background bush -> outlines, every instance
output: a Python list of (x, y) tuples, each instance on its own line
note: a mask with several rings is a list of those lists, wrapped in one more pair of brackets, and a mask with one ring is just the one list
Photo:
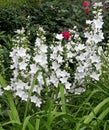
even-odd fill
[[(77, 1), (79, 0), (67, 0), (69, 1), (61, 0), (46, 0), (48, 1), (40, 0), (18, 0), (17, 2), (12, 0), (4, 0), (4, 2), (1, 1), (0, 6), (0, 31), (5, 31), (6, 34), (13, 34), (14, 31), (19, 28), (23, 27), (27, 27), (27, 23), (29, 22), (30, 37), (30, 41), (33, 42), (36, 36), (36, 34), (37, 26), (39, 25), (43, 26), (46, 31), (47, 31), (48, 41), (52, 38), (52, 33), (58, 33), (64, 30), (68, 30), (70, 28), (72, 29), (75, 24), (78, 28), (81, 36), (82, 37), (85, 26), (85, 20), (88, 19), (92, 19), (93, 17), (91, 11), (93, 10), (89, 9), (91, 10), (88, 14), (84, 12), (84, 9), (82, 5), (83, 0)], [(104, 14), (104, 21), (105, 23), (103, 28), (106, 40), (109, 34), (108, 28), (109, 26), (109, 20), (108, 16), (109, 14), (108, 7), (108, 3), (106, 3), (105, 6), (105, 8), (103, 12)], [(29, 21), (27, 21), (27, 18), (29, 15), (30, 17)], [(89, 1), (90, 3), (91, 5), (91, 1)]]

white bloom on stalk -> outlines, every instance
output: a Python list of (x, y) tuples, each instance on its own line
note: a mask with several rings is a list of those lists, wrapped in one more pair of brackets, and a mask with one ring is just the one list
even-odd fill
[(93, 22), (95, 26), (95, 28), (97, 28), (101, 29), (104, 22), (102, 20), (98, 19), (97, 20), (95, 19), (94, 18)]
[(4, 90), (13, 90), (12, 86), (9, 85), (5, 87)]
[(77, 95), (82, 93), (85, 92), (85, 88), (81, 87), (77, 88), (74, 90), (75, 95), (76, 94)]
[(42, 45), (42, 40), (41, 39), (37, 37), (35, 42), (35, 46), (40, 46), (41, 43)]
[(78, 44), (77, 47), (76, 45), (74, 49), (77, 51), (80, 51), (85, 49), (85, 48), (84, 44)]
[(28, 97), (28, 93), (26, 93), (21, 89), (17, 89), (16, 93), (15, 91), (15, 96), (16, 96), (20, 97), (23, 101), (27, 101)]
[(40, 96), (41, 90), (42, 92), (43, 87), (38, 85), (35, 85), (33, 91), (33, 92), (37, 92)]
[(26, 70), (26, 68), (28, 64), (24, 61), (23, 61), (19, 63), (19, 69), (22, 70)]
[(45, 34), (46, 33), (44, 29), (42, 29), (44, 28), (40, 26), (39, 29), (39, 31), (43, 32)]
[[(101, 42), (104, 39), (103, 34), (101, 28), (102, 28), (103, 22), (102, 18), (101, 13), (102, 10), (99, 10), (96, 15), (94, 20), (90, 21), (91, 20), (87, 20), (86, 23), (90, 25), (91, 29), (91, 30), (86, 29), (85, 33), (84, 34), (87, 39), (86, 41), (86, 45), (85, 45), (86, 47), (84, 48), (84, 52), (81, 53), (76, 56), (77, 62), (78, 62), (78, 66), (75, 74), (75, 80), (74, 85), (76, 84), (76, 80), (81, 86), (83, 81), (84, 82), (86, 77), (88, 76), (94, 80), (99, 80), (99, 77), (101, 73), (100, 67), (101, 65), (101, 60), (100, 58), (101, 52), (99, 48), (102, 48), (97, 46), (97, 43)], [(79, 51), (77, 48), (76, 50), (77, 46), (75, 49), (78, 54), (78, 50)], [(93, 6), (99, 6), (99, 4), (95, 5)], [(97, 67), (98, 63), (99, 65), (97, 69)], [(96, 71), (98, 72), (93, 72)], [(101, 4), (100, 5), (101, 7)]]
[(64, 84), (66, 89), (69, 90), (70, 90), (70, 89), (72, 85), (72, 84), (68, 82), (64, 82), (66, 83)]
[(32, 103), (33, 102), (36, 106), (36, 107), (40, 107), (42, 102), (41, 101), (39, 98), (34, 95), (35, 96), (31, 96), (30, 98)]
[(31, 64), (30, 67), (30, 73), (32, 74), (36, 74), (36, 73), (38, 70), (38, 68), (36, 64)]
[(50, 67), (56, 71), (58, 69), (59, 69), (60, 66), (57, 61), (53, 61), (52, 63), (52, 67)]
[(24, 27), (21, 28), (23, 29), (18, 29), (14, 32), (18, 34), (23, 34), (25, 31)]
[(91, 78), (97, 81), (99, 80), (100, 74), (98, 74), (94, 72), (92, 72), (92, 74), (90, 76)]
[(56, 37), (56, 39), (61, 40), (63, 39), (63, 35), (61, 34), (57, 34)]
[(95, 8), (100, 7), (102, 7), (102, 5), (103, 7), (102, 2), (95, 2), (94, 5)]
[(56, 77), (55, 73), (52, 73), (48, 81), (49, 81), (48, 84), (52, 84), (56, 87), (58, 87), (59, 81), (60, 80)]
[(26, 55), (26, 49), (22, 47), (16, 49), (19, 50), (17, 52), (17, 56), (20, 57), (25, 57)]
[(46, 53), (47, 53), (47, 45), (44, 45), (42, 44), (39, 49), (40, 49), (41, 52)]

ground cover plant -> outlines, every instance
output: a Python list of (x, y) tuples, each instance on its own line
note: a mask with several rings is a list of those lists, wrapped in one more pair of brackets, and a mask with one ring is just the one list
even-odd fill
[[(77, 25), (72, 25), (71, 27), (64, 23), (58, 27), (61, 29), (51, 30), (48, 31), (48, 27), (45, 27), (45, 23), (43, 24), (37, 24), (37, 27), (34, 33), (36, 33), (33, 41), (30, 40), (31, 35), (30, 30), (31, 20), (32, 16), (28, 16), (24, 25), (17, 29), (15, 28), (12, 35), (6, 35), (1, 32), (1, 36), (2, 42), (6, 43), (5, 45), (1, 44), (0, 47), (0, 118), (0, 130), (20, 130), (18, 129), (27, 130), (109, 130), (109, 108), (108, 110), (109, 102), (108, 73), (109, 69), (108, 60), (109, 55), (108, 46), (109, 40), (105, 41), (105, 36), (103, 30), (104, 24), (103, 10), (103, 6), (101, 2), (91, 4), (91, 6), (89, 9), (90, 2), (84, 1), (81, 5), (87, 18), (84, 22), (85, 27), (81, 35), (80, 29)], [(106, 42), (106, 46), (103, 49), (103, 42)], [(90, 11), (91, 17), (89, 19), (88, 17)], [(51, 23), (50, 28), (55, 27)], [(92, 7), (92, 13), (90, 10)], [(56, 22), (58, 25), (58, 20)]]

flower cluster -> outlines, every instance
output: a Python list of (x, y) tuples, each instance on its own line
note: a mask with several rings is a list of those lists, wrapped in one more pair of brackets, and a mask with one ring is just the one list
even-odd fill
[[(92, 6), (94, 7), (94, 11), (93, 12), (95, 15), (94, 19), (92, 21), (90, 20), (86, 20), (86, 23), (88, 26), (85, 31), (84, 33), (86, 40), (87, 38), (85, 45), (78, 45), (78, 47), (76, 47), (76, 51), (77, 49), (81, 49), (79, 50), (83, 52), (81, 53), (77, 56), (76, 55), (77, 62), (78, 60), (78, 65), (75, 75), (75, 81), (76, 81), (81, 85), (81, 83), (82, 85), (85, 79), (86, 79), (87, 82), (89, 76), (91, 78), (94, 80), (99, 80), (99, 76), (101, 75), (101, 68), (100, 68), (102, 63), (100, 57), (100, 56), (102, 53), (102, 48), (97, 44), (100, 42), (104, 39), (102, 29), (103, 22), (102, 15), (102, 9), (97, 9), (99, 8), (103, 5), (100, 3), (96, 3)], [(75, 84), (76, 82), (74, 82), (74, 83)]]
[[(59, 84), (63, 84), (65, 88), (65, 92), (72, 92), (76, 94), (78, 94), (84, 91), (85, 91), (84, 87), (86, 83), (90, 81), (91, 80), (95, 80), (93, 81), (99, 80), (99, 77), (101, 73), (101, 68), (100, 68), (102, 63), (100, 58), (102, 50), (102, 48), (98, 46), (98, 43), (102, 41), (104, 37), (103, 38), (102, 27), (103, 23), (102, 16), (102, 10), (97, 7), (102, 7), (101, 3), (97, 4), (94, 4), (94, 9), (93, 13), (95, 14), (94, 20), (90, 21), (86, 19), (86, 22), (88, 26), (85, 31), (84, 35), (86, 39), (85, 44), (81, 38), (80, 39), (79, 33), (76, 27), (75, 26), (73, 30), (69, 29), (68, 31), (64, 31), (60, 34), (56, 34), (56, 36), (53, 40), (53, 42), (51, 45), (47, 45), (46, 42), (45, 32), (42, 27), (39, 27), (39, 29), (37, 33), (37, 36), (33, 50), (30, 50), (27, 43), (29, 42), (27, 37), (26, 37), (24, 33), (25, 31), (22, 27), (22, 30), (16, 30), (17, 36), (16, 38), (12, 40), (14, 44), (11, 53), (10, 51), (10, 56), (12, 60), (12, 63), (10, 67), (13, 71), (13, 76), (10, 83), (5, 89), (6, 90), (12, 90), (14, 93), (15, 98), (17, 96), (21, 98), (22, 100), (27, 101), (29, 92), (32, 85), (32, 92), (30, 96), (30, 100), (39, 108), (41, 104), (43, 99), (41, 99), (41, 93), (45, 87), (46, 86), (48, 87), (48, 91), (50, 92), (52, 87), (56, 88)], [(63, 40), (66, 41), (66, 45), (62, 45)], [(84, 6), (88, 6), (88, 3), (84, 3)], [(33, 85), (33, 83), (34, 79), (35, 81)]]
[[(80, 88), (83, 87), (88, 82), (90, 82), (90, 80), (94, 80), (95, 81), (99, 80), (99, 78), (101, 74), (101, 66), (102, 64), (100, 56), (101, 56), (102, 52), (102, 47), (98, 46), (98, 43), (102, 41), (104, 39), (102, 29), (103, 22), (102, 15), (102, 9), (99, 7), (102, 7), (102, 4), (100, 3), (95, 3), (97, 4), (93, 4), (94, 11), (93, 12), (95, 15), (93, 20), (86, 20), (87, 27), (84, 32), (84, 35), (86, 39), (85, 44), (83, 42), (79, 35), (78, 31), (73, 31), (77, 28), (74, 28), (74, 30), (69, 30), (72, 34), (75, 42), (69, 41), (65, 46), (67, 50), (66, 53), (66, 57), (68, 57), (70, 63), (74, 64), (74, 59), (75, 57), (76, 65), (76, 69), (74, 73), (74, 80), (72, 81), (72, 85), (71, 89), (76, 92), (77, 91), (78, 91), (81, 89), (82, 92), (83, 91), (85, 90)], [(88, 6), (88, 3), (86, 2), (83, 4), (86, 6)], [(75, 91), (74, 87), (80, 87), (75, 89), (77, 90), (76, 91)]]
[[(44, 56), (42, 52), (45, 50), (42, 50), (46, 48), (45, 47), (42, 43), (42, 46), (38, 45), (41, 43), (37, 37), (37, 49), (35, 46), (35, 54), (33, 58), (31, 53), (31, 51), (28, 47), (26, 43), (29, 42), (27, 39), (27, 37), (25, 37), (24, 32), (20, 31), (16, 31), (17, 33), (16, 38), (12, 39), (13, 43), (14, 43), (13, 46), (11, 53), (10, 51), (10, 56), (12, 60), (12, 65), (10, 67), (13, 71), (13, 75), (11, 79), (10, 85), (9, 85), (4, 89), (7, 90), (5, 91), (10, 90), (14, 92), (14, 96), (20, 97), (23, 101), (27, 101), (28, 100), (28, 96), (34, 79), (34, 77), (39, 68), (40, 64), (40, 63), (44, 65)], [(39, 80), (39, 84), (35, 84), (33, 89), (32, 92), (33, 92), (30, 97), (31, 101), (32, 102), (38, 107), (40, 107), (41, 103), (41, 101), (39, 97), (40, 96), (40, 93), (42, 89), (40, 85), (41, 84), (42, 86), (42, 82), (40, 82), (44, 80), (41, 78), (40, 78), (41, 73), (40, 72), (37, 78)], [(19, 37), (25, 39), (27, 40), (24, 40), (17, 41), (18, 36)], [(23, 33), (18, 33), (21, 32)], [(47, 58), (46, 61), (47, 63)], [(39, 95), (39, 96), (35, 96), (38, 95)], [(39, 49), (40, 47), (40, 51)], [(41, 52), (41, 56), (40, 54)], [(43, 63), (42, 61), (43, 59)], [(39, 44), (38, 43), (39, 41)]]

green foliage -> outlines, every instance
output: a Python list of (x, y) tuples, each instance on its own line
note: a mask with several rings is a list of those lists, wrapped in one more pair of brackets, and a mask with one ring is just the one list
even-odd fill
[[(51, 1), (53, 2), (49, 1), (51, 2), (46, 2), (42, 3), (38, 10), (37, 9), (36, 15), (37, 16), (33, 15), (34, 17), (33, 22), (39, 22), (41, 26), (42, 24), (44, 28), (51, 33), (54, 32), (59, 32), (65, 29), (65, 30), (69, 28), (71, 28), (75, 25), (77, 25), (78, 28), (81, 29), (83, 28), (83, 23), (85, 23), (85, 17), (84, 19), (85, 15), (84, 16), (82, 8), (81, 4), (83, 3), (79, 2), (78, 4), (75, 2), (73, 2), (69, 1), (71, 2), (59, 1)], [(81, 20), (80, 18), (81, 16)]]

